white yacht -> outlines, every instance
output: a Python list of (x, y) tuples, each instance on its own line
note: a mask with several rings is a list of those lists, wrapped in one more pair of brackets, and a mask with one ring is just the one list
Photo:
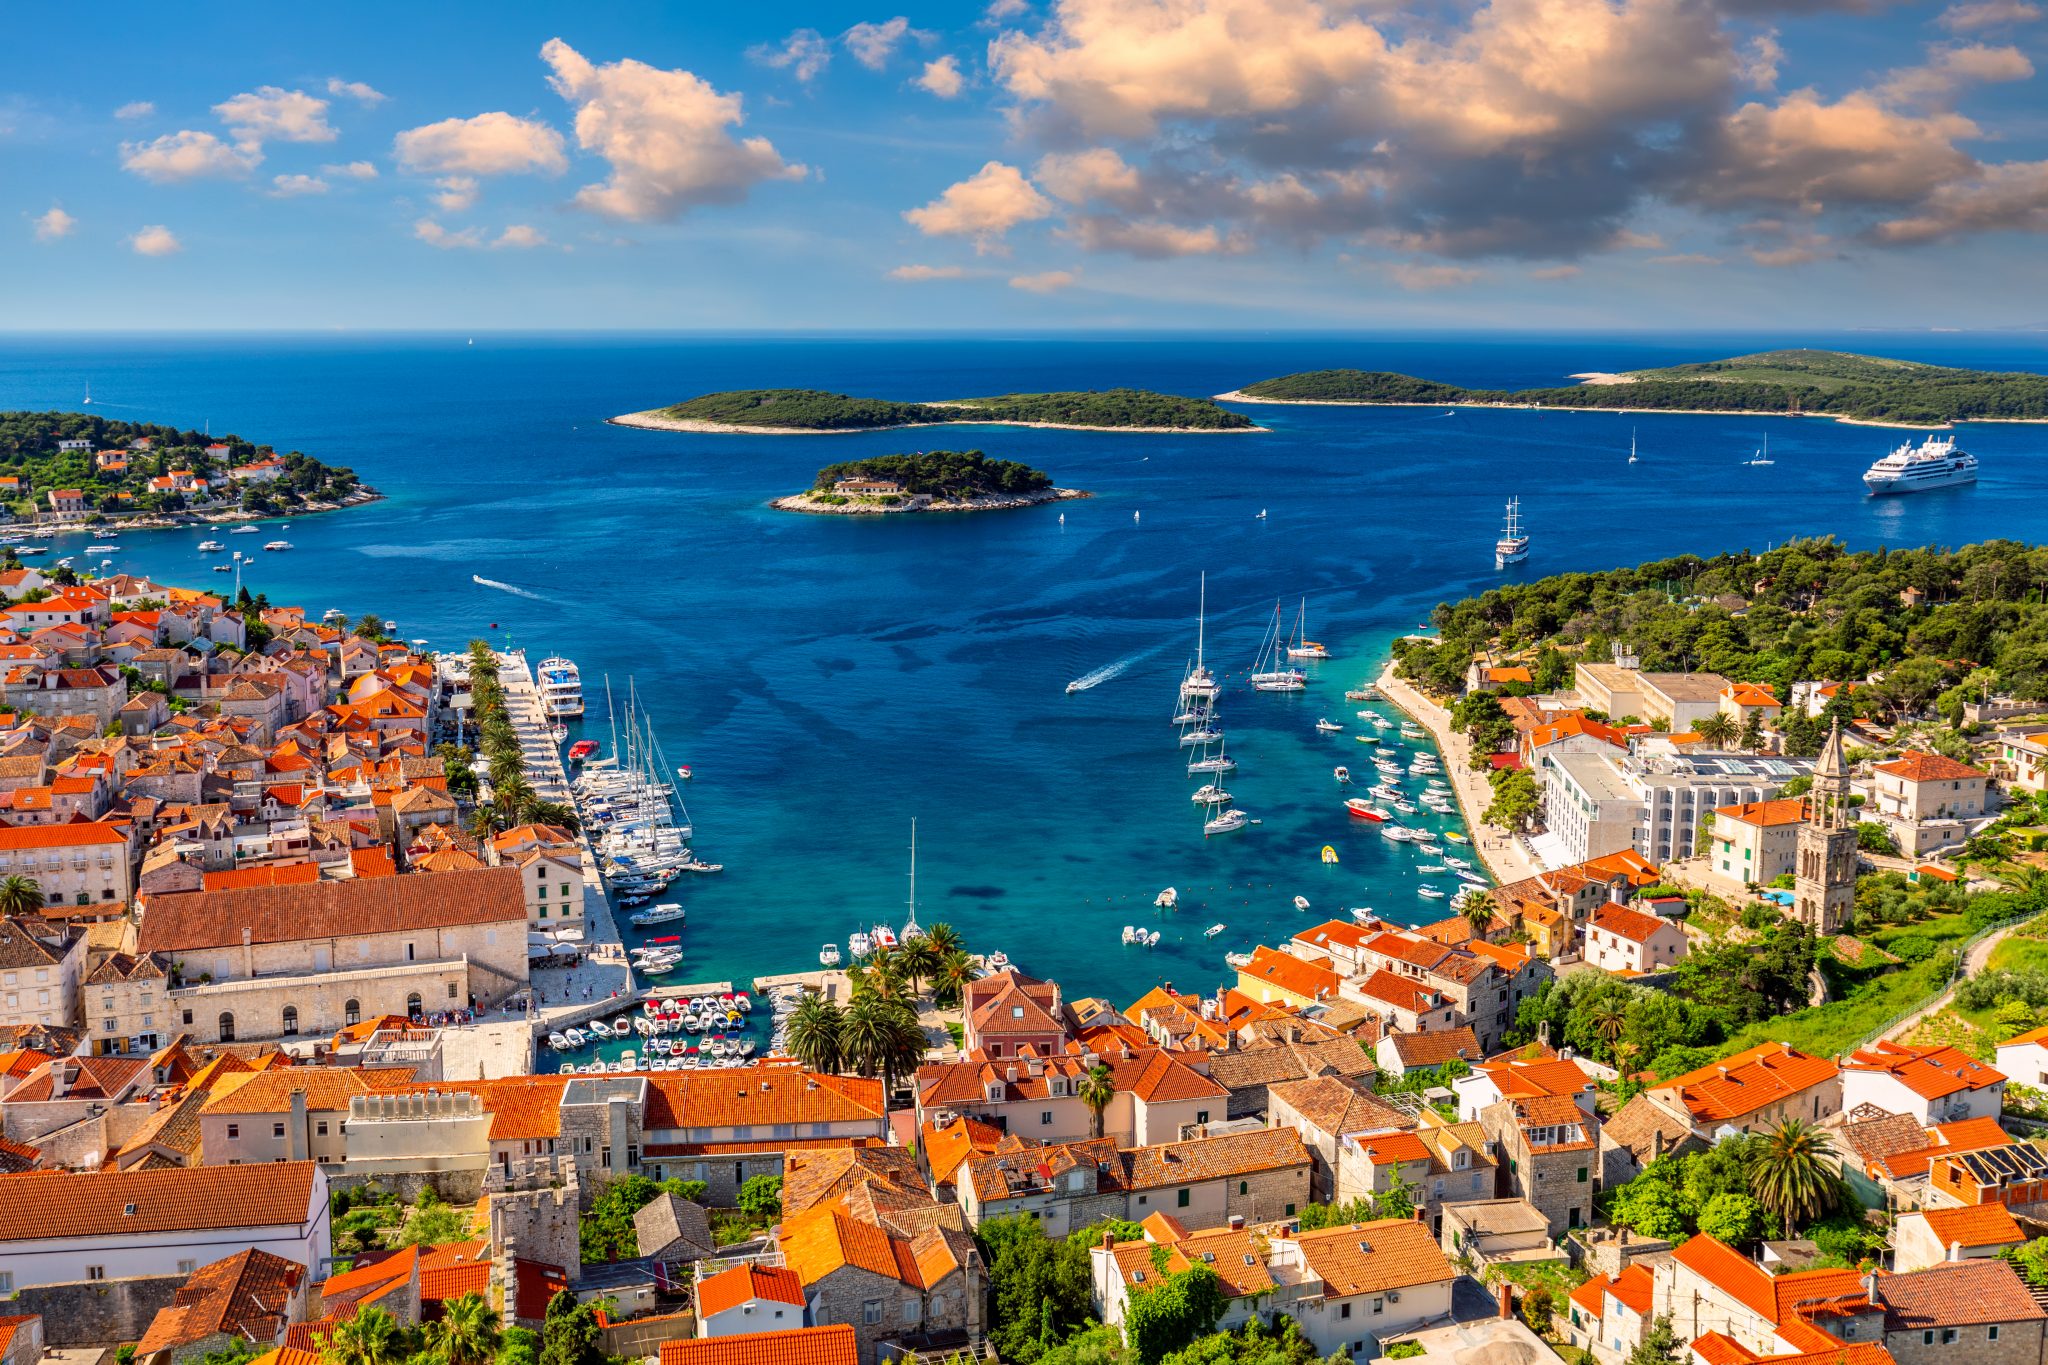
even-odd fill
[(1208, 806), (1216, 806), (1227, 805), (1231, 800), (1231, 794), (1218, 783), (1210, 782), (1196, 789), (1189, 798), (1196, 804)]
[(224, 543), (210, 539), (200, 543), (197, 548), (201, 552), (218, 552), (225, 549)]
[(573, 662), (565, 658), (553, 657), (542, 661), (537, 669), (542, 713), (549, 720), (577, 718), (584, 715), (585, 709), (579, 670)]
[(842, 959), (841, 951), (836, 943), (828, 942), (823, 945), (819, 955), (820, 966), (827, 968), (834, 968), (840, 966)]
[(1237, 808), (1228, 808), (1204, 822), (1204, 835), (1211, 835), (1235, 831), (1244, 827), (1250, 822), (1246, 812)]
[(1503, 569), (1509, 565), (1521, 562), (1527, 558), (1530, 542), (1529, 537), (1523, 531), (1519, 514), (1519, 497), (1514, 497), (1508, 503), (1506, 509), (1506, 520), (1503, 533), (1496, 543), (1495, 551), (1496, 569)]
[(1954, 438), (1929, 435), (1917, 448), (1906, 441), (1868, 469), (1862, 479), (1873, 494), (1909, 493), (1973, 483), (1977, 480), (1978, 462), (1974, 456), (1956, 448)]
[(118, 544), (98, 544), (86, 546), (86, 554), (105, 554), (117, 551), (121, 548)]
[(229, 533), (234, 534), (254, 534), (259, 533), (260, 528), (252, 524), (245, 524), (236, 527)]
[(1190, 705), (1199, 706), (1214, 698), (1219, 690), (1218, 682), (1203, 660), (1205, 637), (1206, 599), (1206, 572), (1201, 575), (1198, 603), (1198, 641), (1196, 659), (1181, 683), (1180, 696), (1184, 708)]
[(1287, 654), (1290, 659), (1326, 659), (1331, 657), (1329, 649), (1323, 643), (1305, 638), (1305, 597), (1298, 612), (1295, 638), (1289, 644)]
[(637, 912), (630, 916), (630, 923), (637, 928), (644, 928), (666, 923), (683, 920), (686, 914), (685, 907), (676, 903), (659, 903)]
[(267, 551), (287, 551), (293, 548), (291, 542), (281, 539), (267, 542), (263, 548)]
[(1273, 622), (1268, 631), (1249, 677), (1255, 690), (1271, 692), (1298, 692), (1306, 689), (1306, 673), (1285, 664), (1289, 637), (1284, 631), (1280, 605), (1276, 603)]

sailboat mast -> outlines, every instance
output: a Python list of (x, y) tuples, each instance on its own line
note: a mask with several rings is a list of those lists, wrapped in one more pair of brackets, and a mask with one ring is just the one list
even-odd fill
[(905, 930), (906, 937), (917, 930), (916, 907), (916, 817), (913, 817), (911, 830), (908, 917)]
[(1196, 662), (1197, 670), (1202, 666), (1205, 635), (1206, 597), (1206, 571), (1202, 571), (1201, 578), (1198, 609), (1198, 649)]

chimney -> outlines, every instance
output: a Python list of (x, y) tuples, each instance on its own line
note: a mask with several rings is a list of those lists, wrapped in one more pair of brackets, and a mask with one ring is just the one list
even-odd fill
[(1505, 1321), (1513, 1318), (1511, 1283), (1504, 1278), (1498, 1289), (1498, 1316)]
[(1946, 1259), (1952, 1262), (1964, 1260), (1962, 1245), (1959, 1241), (1952, 1241), (1948, 1247)]
[(1006, 1080), (1010, 1083), (1014, 1084), (1018, 1078), (1018, 1071), (1014, 1063), (1006, 1067)]
[(1245, 1221), (1242, 1215), (1233, 1214), (1228, 1217), (1228, 1228), (1232, 1231), (1241, 1231), (1244, 1227)]
[(1102, 1235), (1100, 1246), (1103, 1250), (1107, 1251), (1112, 1249), (1115, 1241), (1113, 1233), (1105, 1231)]
[(1878, 1277), (1874, 1271), (1863, 1276), (1863, 1286), (1866, 1297), (1874, 1305), (1881, 1305), (1882, 1301), (1879, 1289)]
[(1550, 1026), (1547, 1020), (1539, 1021), (1537, 1036), (1539, 1044), (1546, 1049), (1550, 1046)]
[(287, 1127), (288, 1155), (291, 1160), (300, 1161), (309, 1159), (308, 1095), (304, 1088), (293, 1088), (289, 1095), (290, 1111)]

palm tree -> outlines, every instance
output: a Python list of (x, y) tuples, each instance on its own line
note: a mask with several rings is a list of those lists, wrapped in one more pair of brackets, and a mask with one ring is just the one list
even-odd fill
[(1787, 1237), (1838, 1207), (1842, 1201), (1840, 1178), (1823, 1159), (1834, 1150), (1828, 1134), (1797, 1119), (1788, 1119), (1766, 1135), (1750, 1169), (1751, 1192), (1765, 1209), (1778, 1217)]
[(1103, 1137), (1104, 1112), (1108, 1104), (1112, 1102), (1116, 1093), (1112, 1074), (1106, 1065), (1098, 1063), (1081, 1078), (1076, 1088), (1076, 1095), (1090, 1110), (1094, 1138)]
[(854, 999), (870, 996), (891, 1002), (902, 1001), (905, 991), (900, 954), (890, 950), (877, 948), (866, 964), (856, 964), (847, 971)]
[(444, 1365), (487, 1365), (495, 1359), (501, 1336), (498, 1316), (480, 1294), (471, 1291), (445, 1304), (442, 1317), (426, 1329), (427, 1345)]
[(1723, 712), (1715, 711), (1695, 722), (1693, 729), (1708, 746), (1715, 749), (1724, 749), (1734, 741), (1738, 733), (1738, 727), (1735, 721)]
[(897, 961), (904, 976), (908, 979), (910, 995), (913, 1000), (920, 994), (920, 983), (931, 978), (935, 973), (942, 959), (927, 935), (921, 935), (904, 945), (897, 955)]
[(574, 834), (579, 828), (579, 819), (573, 808), (565, 803), (540, 800), (534, 803), (530, 814), (534, 823), (553, 825)]
[(884, 1103), (896, 1077), (911, 1073), (922, 1061), (928, 1046), (922, 1027), (906, 1004), (872, 995), (857, 997), (846, 1012), (841, 1037), (845, 1059), (858, 1073), (881, 1076), (884, 1088)]
[(1627, 1028), (1626, 1006), (1621, 1000), (1607, 997), (1595, 1003), (1590, 1009), (1588, 1019), (1593, 1030), (1611, 1050)]
[(790, 1016), (787, 1043), (790, 1054), (812, 1071), (836, 1074), (843, 1067), (843, 1016), (838, 1006), (821, 995), (806, 994)]
[(17, 875), (10, 875), (0, 881), (0, 915), (13, 916), (38, 914), (45, 905), (45, 896), (36, 880)]
[(924, 936), (942, 959), (962, 949), (963, 941), (958, 931), (948, 922), (938, 922), (927, 928)]
[(957, 1008), (964, 1000), (968, 986), (978, 978), (978, 969), (973, 960), (963, 951), (956, 949), (947, 955), (938, 966), (933, 979), (934, 1002), (944, 1008)]
[(1485, 895), (1468, 896), (1461, 907), (1461, 913), (1468, 923), (1475, 937), (1484, 938), (1491, 926), (1495, 915), (1495, 910), (1491, 898)]
[(374, 1304), (359, 1310), (353, 1317), (338, 1325), (330, 1332), (322, 1355), (325, 1365), (396, 1365), (410, 1354), (401, 1323), (387, 1310)]

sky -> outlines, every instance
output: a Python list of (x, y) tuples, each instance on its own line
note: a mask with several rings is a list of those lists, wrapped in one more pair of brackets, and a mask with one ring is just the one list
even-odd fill
[(2048, 58), (2048, 0), (1445, 0), (982, 0), (978, 3), (420, 3), (142, 5), (14, 6), (0, 91), (0, 330), (816, 330), (1576, 328), (2048, 329), (2048, 98), (2035, 66)]

